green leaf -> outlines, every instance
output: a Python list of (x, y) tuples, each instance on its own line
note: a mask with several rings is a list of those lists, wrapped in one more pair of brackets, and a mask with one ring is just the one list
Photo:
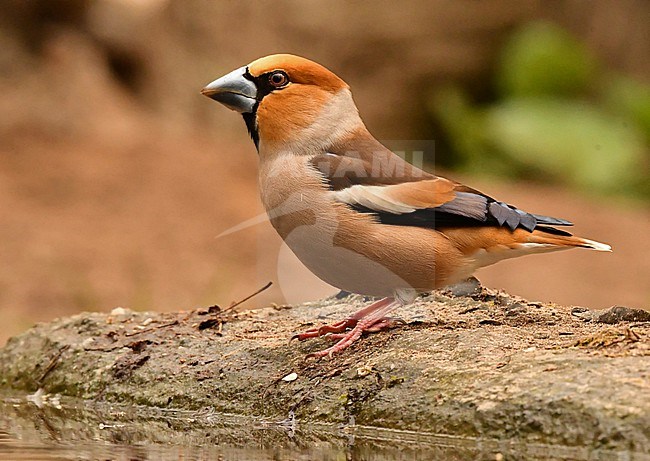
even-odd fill
[(570, 101), (528, 98), (511, 100), (491, 108), (486, 116), (486, 136), (495, 147), (517, 162), (525, 164), (582, 187), (603, 192), (629, 192), (636, 187), (643, 172), (642, 159), (645, 147), (643, 136), (628, 119), (611, 115), (587, 104)]
[(504, 96), (524, 97), (546, 95), (574, 95), (585, 90), (593, 81), (596, 69), (595, 61), (582, 44), (556, 25), (544, 22), (534, 22), (526, 25), (514, 34), (502, 49), (500, 63), (496, 74), (497, 84)]

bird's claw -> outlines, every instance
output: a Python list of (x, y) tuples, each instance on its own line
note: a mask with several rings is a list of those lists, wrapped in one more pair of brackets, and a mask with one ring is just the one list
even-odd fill
[[(346, 349), (364, 333), (375, 333), (387, 329), (391, 329), (401, 324), (407, 323), (400, 319), (387, 317), (383, 317), (378, 319), (367, 321), (368, 320), (355, 321), (356, 325), (350, 330), (344, 333), (331, 333), (326, 336), (329, 339), (337, 340), (338, 342), (332, 346), (323, 350), (308, 354), (305, 358), (307, 360), (312, 358), (317, 359), (324, 357), (332, 358), (334, 354), (338, 353)], [(336, 326), (347, 321), (342, 321)]]
[(303, 341), (307, 339), (319, 337), (329, 334), (337, 334), (345, 332), (349, 328), (354, 328), (357, 323), (356, 319), (351, 318), (329, 325), (325, 325), (318, 327), (311, 328), (302, 333), (295, 334), (291, 338), (291, 340), (298, 339), (299, 341)]

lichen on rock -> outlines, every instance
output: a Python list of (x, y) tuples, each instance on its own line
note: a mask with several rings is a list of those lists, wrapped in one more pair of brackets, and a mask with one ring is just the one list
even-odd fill
[(357, 424), (449, 435), (638, 451), (650, 450), (650, 399), (641, 396), (650, 395), (650, 321), (620, 314), (616, 323), (601, 323), (612, 316), (580, 309), (535, 302), (479, 287), (432, 293), (395, 312), (406, 324), (389, 331), (368, 335), (331, 360), (305, 360), (305, 356), (328, 345), (328, 338), (289, 343), (292, 334), (318, 324), (342, 319), (366, 302), (361, 297), (333, 298), (296, 306), (278, 306), (237, 313), (203, 309), (173, 313), (115, 312), (111, 314), (84, 313), (38, 325), (10, 341), (0, 352), (0, 386), (32, 392), (42, 387), (46, 392), (94, 400), (190, 410), (203, 409), (234, 414), (283, 418), (292, 410), (299, 421), (346, 423), (352, 418)]

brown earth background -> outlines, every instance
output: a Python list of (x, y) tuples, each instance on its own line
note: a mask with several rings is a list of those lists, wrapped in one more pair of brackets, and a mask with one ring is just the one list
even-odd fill
[[(452, 81), (461, 84), (479, 98), (489, 98), (491, 73), (503, 39), (519, 25), (540, 18), (557, 23), (581, 40), (606, 66), (647, 82), (650, 78), (650, 3), (644, 0), (454, 1), (247, 2), (142, 0), (48, 1), (4, 0), (0, 22), (0, 342), (37, 322), (84, 310), (109, 310), (119, 305), (138, 310), (169, 311), (213, 304), (227, 305), (273, 280), (274, 286), (244, 307), (313, 299), (337, 291), (316, 280), (287, 252), (267, 222), (218, 238), (223, 231), (262, 213), (256, 188), (256, 154), (239, 117), (201, 96), (198, 91), (209, 81), (260, 56), (283, 51), (300, 54), (325, 64), (349, 82), (367, 126), (380, 139), (440, 140), (443, 135), (427, 114), (425, 97), (438, 86)], [(512, 260), (478, 272), (483, 284), (532, 299), (602, 308), (617, 304), (648, 308), (650, 301), (650, 209), (642, 202), (604, 197), (550, 183), (526, 183), (445, 173), (525, 210), (572, 219), (576, 233), (612, 244), (614, 254), (577, 251)]]

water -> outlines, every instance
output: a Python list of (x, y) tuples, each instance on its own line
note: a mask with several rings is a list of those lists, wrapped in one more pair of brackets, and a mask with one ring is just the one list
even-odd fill
[(201, 411), (189, 411), (123, 406), (38, 395), (34, 397), (13, 395), (0, 397), (0, 460), (59, 461), (103, 460), (130, 461), (152, 460), (217, 461), (233, 460), (318, 461), (376, 460), (381, 461), (414, 460), (591, 460), (650, 461), (650, 454), (596, 450), (581, 447), (561, 447), (503, 441), (451, 437), (406, 431), (387, 430), (354, 425), (302, 424), (291, 417), (278, 421), (213, 413), (208, 409)]

